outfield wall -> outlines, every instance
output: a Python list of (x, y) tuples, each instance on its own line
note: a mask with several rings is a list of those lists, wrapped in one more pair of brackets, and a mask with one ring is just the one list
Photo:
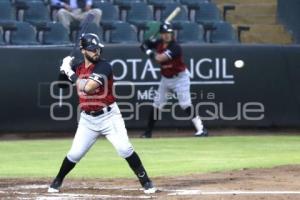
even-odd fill
[[(184, 45), (183, 49), (186, 62), (189, 66), (191, 74), (191, 90), (195, 107), (209, 127), (300, 127), (300, 46), (238, 45), (234, 46), (222, 45), (208, 45), (198, 46)], [(70, 52), (71, 47), (36, 47), (32, 48), (20, 47), (0, 47), (0, 53), (2, 77), (0, 87), (1, 92), (0, 117), (0, 131), (70, 131), (76, 129), (77, 119), (77, 98), (73, 88), (64, 91), (66, 98), (62, 107), (58, 107), (58, 89), (55, 84), (61, 59)], [(114, 68), (117, 86), (116, 91), (119, 97), (119, 103), (128, 128), (141, 128), (145, 126), (147, 114), (160, 79), (158, 66), (142, 54), (137, 45), (130, 46), (107, 46), (104, 51), (104, 57), (111, 61)], [(168, 105), (162, 115), (163, 120), (158, 122), (158, 127), (191, 127), (190, 120), (178, 120), (186, 116), (177, 106)], [(234, 67), (234, 62), (241, 59), (246, 63), (242, 69)], [(172, 95), (169, 100), (176, 102), (176, 96)], [(171, 115), (172, 110), (177, 114)]]

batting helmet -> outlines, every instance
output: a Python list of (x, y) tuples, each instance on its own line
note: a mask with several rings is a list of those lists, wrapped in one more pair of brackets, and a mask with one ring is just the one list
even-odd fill
[(166, 23), (166, 22), (160, 25), (160, 33), (173, 33), (174, 31), (172, 25), (170, 23)]
[(100, 52), (104, 46), (100, 41), (99, 37), (95, 34), (91, 33), (85, 33), (87, 34), (82, 34), (80, 38), (80, 49), (83, 49), (93, 51), (97, 49), (100, 49)]

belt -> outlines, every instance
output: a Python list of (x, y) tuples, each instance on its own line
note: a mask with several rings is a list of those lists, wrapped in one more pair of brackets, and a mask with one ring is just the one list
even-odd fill
[(163, 75), (164, 77), (169, 79), (177, 77), (179, 74), (175, 74), (173, 75), (167, 76)]
[(112, 108), (109, 106), (105, 107), (103, 109), (96, 111), (84, 111), (85, 114), (90, 115), (94, 117), (98, 116), (111, 111)]

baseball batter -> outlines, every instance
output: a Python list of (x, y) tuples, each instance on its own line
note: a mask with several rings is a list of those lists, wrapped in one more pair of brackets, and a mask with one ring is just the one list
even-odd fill
[(70, 81), (76, 84), (79, 101), (81, 110), (82, 110), (77, 130), (71, 148), (64, 159), (57, 175), (48, 189), (48, 192), (59, 192), (60, 188), (65, 177), (89, 150), (100, 135), (104, 135), (114, 147), (120, 156), (126, 160), (131, 168), (137, 176), (146, 194), (155, 193), (156, 189), (149, 178), (138, 155), (135, 151), (129, 140), (122, 116), (113, 96), (113, 77), (112, 66), (106, 61), (100, 58), (103, 47), (97, 35), (89, 33), (81, 36), (80, 41), (80, 48), (85, 60), (79, 65), (71, 67), (71, 63), (73, 58), (69, 56), (64, 58), (60, 70), (67, 75)]
[(142, 137), (147, 138), (151, 138), (154, 125), (157, 120), (157, 114), (159, 110), (163, 108), (167, 101), (168, 93), (171, 92), (176, 92), (180, 107), (189, 115), (187, 116), (192, 116), (192, 121), (196, 129), (195, 136), (208, 136), (208, 132), (203, 126), (202, 120), (196, 114), (196, 112), (193, 112), (191, 100), (190, 89), (190, 82), (189, 73), (185, 64), (183, 60), (182, 50), (180, 46), (174, 39), (174, 31), (170, 23), (165, 23), (160, 26), (160, 39), (156, 39), (146, 40), (141, 46), (142, 51), (146, 53), (149, 57), (153, 59), (160, 64), (161, 70), (161, 81), (158, 90), (158, 94), (154, 99), (153, 109), (150, 113), (149, 117), (146, 131), (142, 135)]

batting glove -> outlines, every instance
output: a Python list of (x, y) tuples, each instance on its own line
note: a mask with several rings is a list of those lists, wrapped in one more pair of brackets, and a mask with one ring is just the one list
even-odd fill
[(149, 44), (154, 43), (150, 40), (147, 40), (143, 42), (140, 47), (143, 52), (152, 59), (153, 59), (155, 55), (154, 51), (149, 48)]
[(149, 49), (148, 48), (145, 52), (147, 56), (148, 55), (152, 60), (154, 58), (155, 54), (153, 50)]
[(71, 66), (72, 60), (73, 62), (74, 57), (68, 56), (63, 59), (63, 64), (67, 64)]
[(71, 63), (74, 58), (75, 57), (68, 56), (64, 58), (63, 61), (62, 66), (61, 64), (60, 69), (61, 73), (63, 73), (67, 75), (70, 80), (71, 80), (70, 77), (75, 73), (72, 69), (71, 67)]

